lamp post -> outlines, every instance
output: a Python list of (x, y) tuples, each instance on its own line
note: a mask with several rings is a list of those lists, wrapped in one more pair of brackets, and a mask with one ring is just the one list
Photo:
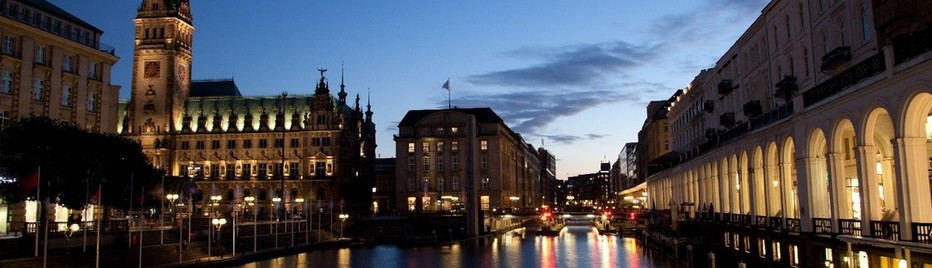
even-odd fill
[[(283, 91), (281, 95), (282, 96), (281, 107), (282, 118), (281, 135), (282, 139), (281, 148), (281, 164), (279, 172), (281, 176), (280, 183), (281, 181), (281, 196), (279, 197), (284, 197), (285, 189), (285, 154), (286, 145), (285, 141), (286, 129), (284, 126), (285, 120), (285, 102), (288, 95), (287, 91)], [(284, 203), (281, 209), (284, 210)]]
[[(210, 198), (212, 205), (211, 203), (211, 208), (210, 217), (213, 218), (216, 207), (221, 199), (222, 197), (219, 195), (211, 195)], [(208, 232), (209, 236), (208, 237), (208, 257), (212, 257), (212, 248), (213, 232)]]
[[(275, 246), (277, 249), (278, 245), (278, 225), (276, 221), (275, 225)], [(276, 208), (278, 207), (278, 203), (281, 202), (281, 198), (277, 197), (274, 197), (272, 200), (274, 204), (275, 209)], [(278, 217), (277, 213), (275, 216), (277, 221), (280, 220)], [(270, 212), (271, 214), (271, 209)]]
[[(296, 202), (299, 204), (300, 210), (298, 214), (298, 215), (302, 215), (302, 219), (303, 219), (303, 215), (304, 209), (303, 205), (305, 201), (303, 198), (296, 198), (295, 201)], [(294, 246), (294, 237), (295, 229), (294, 227), (292, 229), (292, 246)], [(293, 226), (297, 224), (298, 223), (293, 221)], [(298, 228), (299, 230), (301, 229), (299, 228)]]
[[(222, 241), (220, 233), (221, 227), (228, 221), (224, 218), (216, 218), (212, 219), (211, 223), (216, 227), (218, 244)], [(209, 254), (209, 258), (213, 256)], [(220, 246), (222, 249), (222, 244)], [(221, 259), (222, 257), (222, 252), (221, 254)]]
[(253, 209), (252, 213), (254, 217), (253, 228), (254, 232), (252, 237), (254, 246), (254, 252), (258, 251), (257, 250), (257, 215), (254, 200), (255, 202), (255, 197), (251, 196), (246, 196), (244, 199), (247, 203), (248, 206), (252, 206), (254, 208)]
[[(167, 194), (166, 197), (170, 202), (170, 212), (172, 215), (171, 219), (177, 221), (174, 207), (175, 205), (174, 201), (179, 199), (179, 195), (177, 194)], [(179, 265), (182, 261), (182, 250), (183, 252), (182, 243), (182, 230), (181, 223), (182, 222), (178, 221), (179, 229), (178, 228), (179, 236), (178, 246), (179, 252), (178, 250), (179, 256)]]
[(350, 216), (347, 214), (339, 214), (339, 218), (341, 219), (340, 232), (340, 238), (342, 239), (344, 236), (343, 231), (343, 227), (345, 220)]
[(509, 199), (511, 202), (511, 211), (513, 214), (516, 208), (514, 203), (520, 199), (518, 196), (510, 196)]
[(68, 227), (65, 232), (65, 234), (67, 242), (67, 248), (68, 246), (67, 255), (68, 264), (70, 267), (71, 261), (71, 242), (70, 238), (72, 237), (75, 232), (79, 231), (80, 227), (78, 223), (73, 223), (68, 226)]

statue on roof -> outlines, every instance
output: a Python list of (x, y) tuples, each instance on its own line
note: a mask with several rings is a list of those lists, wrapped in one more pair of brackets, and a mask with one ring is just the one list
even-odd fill
[(324, 73), (328, 70), (325, 68), (318, 68), (319, 73), (320, 71), (321, 77), (322, 78), (324, 78)]

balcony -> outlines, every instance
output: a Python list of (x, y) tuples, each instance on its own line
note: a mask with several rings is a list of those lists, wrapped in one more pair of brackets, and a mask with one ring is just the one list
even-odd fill
[(900, 241), (899, 232), (899, 222), (895, 221), (870, 221), (871, 227), (871, 237), (878, 238), (887, 240)]
[(856, 236), (861, 236), (862, 234), (861, 228), (861, 224), (860, 220), (839, 219), (839, 233), (844, 234)]
[(715, 106), (715, 101), (713, 100), (706, 100), (703, 104), (703, 110), (708, 113), (710, 113), (714, 112)]
[(743, 112), (746, 117), (752, 118), (756, 117), (762, 114), (762, 107), (759, 100), (754, 100), (754, 101), (750, 101), (744, 104), (743, 108)]
[(894, 47), (895, 63), (900, 64), (912, 58), (932, 49), (932, 28), (927, 27), (924, 30), (900, 37), (894, 40)]
[(851, 48), (848, 46), (842, 46), (834, 49), (822, 57), (822, 63), (820, 68), (824, 71), (833, 70), (852, 59), (851, 52)]
[(819, 234), (831, 234), (832, 232), (832, 223), (831, 219), (823, 218), (813, 218), (814, 233)]
[(925, 244), (932, 244), (932, 223), (912, 223), (912, 231), (914, 238), (914, 242)]
[(735, 116), (733, 112), (727, 112), (729, 113), (725, 113), (720, 116), (720, 121), (721, 125), (727, 128), (732, 127), (735, 123)]
[(867, 59), (810, 89), (803, 93), (803, 97), (804, 105), (808, 107), (841, 92), (846, 88), (857, 83), (863, 79), (870, 77), (886, 69), (884, 56), (881, 52)]
[(777, 90), (775, 93), (775, 96), (784, 100), (787, 101), (791, 100), (794, 94), (794, 92), (798, 91), (798, 87), (797, 80), (795, 76), (786, 76), (776, 84)]
[(718, 83), (718, 93), (723, 96), (725, 96), (729, 94), (734, 90), (733, 81), (730, 79), (725, 79)]

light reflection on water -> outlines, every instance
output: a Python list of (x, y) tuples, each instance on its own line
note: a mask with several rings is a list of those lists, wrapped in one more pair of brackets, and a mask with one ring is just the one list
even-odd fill
[(636, 240), (624, 237), (599, 235), (595, 228), (574, 226), (564, 229), (557, 237), (537, 236), (530, 231), (510, 233), (497, 238), (484, 239), (441, 247), (400, 247), (388, 245), (321, 250), (267, 260), (240, 266), (246, 268), (285, 267), (384, 267), (388, 268), (445, 267), (579, 267), (629, 267), (646, 268), (663, 266), (656, 260), (646, 255)]

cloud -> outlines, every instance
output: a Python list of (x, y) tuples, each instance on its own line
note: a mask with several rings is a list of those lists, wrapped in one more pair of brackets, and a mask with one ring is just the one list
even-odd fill
[(467, 80), (471, 83), (478, 85), (490, 85), (532, 88), (546, 87), (550, 88), (570, 86), (576, 87), (583, 86), (603, 86), (607, 76), (617, 77), (622, 73), (618, 71), (639, 66), (651, 58), (656, 57), (659, 47), (655, 45), (635, 45), (622, 41), (604, 43), (577, 45), (549, 49), (545, 48), (525, 48), (505, 53), (505, 55), (520, 58), (535, 58), (544, 62), (526, 67), (493, 72), (471, 76)]
[(742, 22), (748, 18), (747, 13), (759, 13), (770, 0), (710, 0), (700, 5), (697, 9), (684, 13), (666, 16), (652, 23), (649, 31), (655, 33), (663, 33), (662, 37), (672, 44), (681, 44), (693, 47), (697, 47), (697, 42), (704, 43), (722, 38), (735, 39), (731, 36), (722, 36), (718, 34), (718, 30), (733, 24)]
[[(498, 113), (513, 130), (523, 135), (544, 136), (536, 132), (561, 117), (573, 116), (586, 110), (605, 104), (621, 102), (629, 102), (636, 103), (640, 101), (641, 96), (637, 94), (624, 94), (618, 91), (600, 90), (539, 90), (533, 91), (507, 92), (466, 96), (459, 98), (456, 104), (468, 107), (490, 107)], [(588, 136), (585, 138), (597, 138), (600, 136)]]

